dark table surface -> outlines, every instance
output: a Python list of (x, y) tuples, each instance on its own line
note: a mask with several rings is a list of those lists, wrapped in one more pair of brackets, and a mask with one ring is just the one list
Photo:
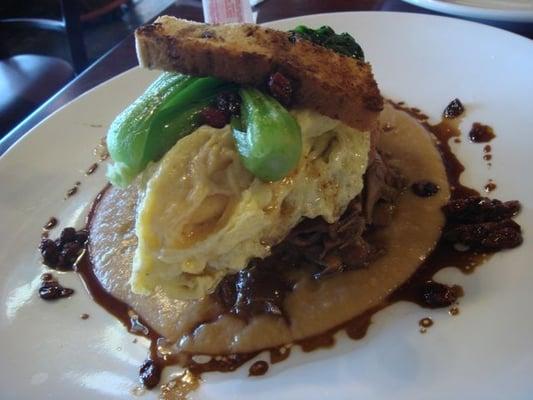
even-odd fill
[[(120, 73), (134, 67), (137, 63), (133, 35), (130, 35), (91, 66), (27, 118), (5, 137), (0, 142), (0, 155), (4, 153), (13, 143), (41, 121), (56, 110), (90, 89)], [(303, 15), (330, 12), (357, 11), (395, 11), (439, 15), (443, 15), (396, 0), (266, 0), (255, 8), (258, 23), (279, 19)], [(198, 21), (203, 21), (202, 3), (198, 0), (178, 0), (161, 13)], [(533, 24), (473, 20), (507, 30), (529, 38), (533, 40)]]

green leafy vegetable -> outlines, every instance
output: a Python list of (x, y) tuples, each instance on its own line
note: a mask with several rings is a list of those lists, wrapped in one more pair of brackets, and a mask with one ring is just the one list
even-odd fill
[(296, 36), (310, 41), (314, 43), (330, 49), (340, 54), (364, 61), (364, 53), (361, 47), (352, 36), (347, 33), (336, 34), (332, 28), (328, 26), (323, 26), (315, 30), (304, 25), (300, 25), (290, 32)]
[(210, 77), (201, 78), (172, 73), (164, 73), (132, 104), (127, 108), (114, 120), (107, 134), (107, 147), (114, 164), (109, 167), (107, 175), (112, 184), (125, 187), (145, 168), (149, 162), (158, 160), (180, 139), (195, 130), (200, 124), (199, 114), (201, 110), (212, 102), (215, 96), (223, 90), (235, 89), (235, 86), (224, 81)]
[(238, 90), (242, 100), (241, 109), (241, 116), (232, 118), (232, 123), (233, 136), (236, 142), (238, 152), (245, 167), (257, 177), (264, 181), (277, 181), (288, 175), (298, 164), (302, 150), (302, 144), (301, 131), (299, 125), (293, 116), (278, 102), (273, 98), (255, 89), (246, 87)]

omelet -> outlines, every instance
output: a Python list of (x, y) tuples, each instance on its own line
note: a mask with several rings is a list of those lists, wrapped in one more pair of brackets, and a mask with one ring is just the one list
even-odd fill
[(301, 127), (303, 146), (302, 156), (296, 169), (282, 180), (275, 182), (263, 182), (246, 170), (240, 160), (229, 125), (221, 129), (204, 126), (177, 142), (159, 162), (147, 169), (141, 177), (140, 192), (135, 227), (138, 243), (134, 256), (130, 284), (134, 293), (148, 295), (161, 288), (169, 297), (183, 300), (200, 298), (211, 292), (225, 275), (244, 269), (252, 258), (264, 258), (270, 254), (271, 247), (280, 242), (302, 218), (322, 217), (329, 223), (335, 222), (345, 210), (349, 202), (362, 192), (370, 148), (370, 132), (364, 132), (313, 111), (300, 109), (291, 111)]

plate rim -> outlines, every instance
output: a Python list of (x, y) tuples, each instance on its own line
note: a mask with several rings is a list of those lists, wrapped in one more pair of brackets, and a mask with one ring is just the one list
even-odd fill
[(401, 0), (412, 5), (420, 7), (425, 9), (452, 15), (468, 18), (483, 19), (495, 21), (521, 22), (524, 23), (533, 22), (533, 8), (530, 10), (509, 10), (478, 6), (445, 2), (441, 0)]
[[(57, 110), (56, 110), (41, 121), (34, 127), (23, 135), (21, 139), (27, 136), (28, 133), (32, 132), (49, 118), (53, 116), (58, 112), (68, 106), (71, 106), (73, 102), (77, 101), (83, 96), (87, 95), (94, 90), (98, 88), (102, 85), (109, 84), (109, 82), (123, 75), (124, 74), (131, 73), (131, 71), (136, 69), (140, 67), (133, 67), (116, 75), (113, 77), (99, 84), (68, 102)], [(301, 19), (307, 16), (300, 16), (302, 17), (288, 18), (283, 20), (269, 21), (273, 23), (280, 21), (292, 20), (296, 20)], [(346, 14), (346, 12), (341, 13), (333, 13), (313, 14), (312, 16), (328, 15), (337, 14)], [(460, 21), (453, 18), (448, 17), (436, 16), (440, 18), (445, 18), (452, 19), (456, 21)], [(415, 15), (419, 15), (423, 16), (423, 14), (410, 13), (408, 14)], [(0, 166), (2, 163), (2, 156), (0, 156)], [(492, 27), (481, 24), (479, 24), (489, 28), (493, 28)], [(382, 14), (382, 12), (372, 12), (378, 14)], [(468, 23), (470, 21), (462, 21)], [(19, 139), (16, 143), (17, 143), (21, 140)], [(353, 13), (352, 11), (347, 13)], [(511, 33), (506, 31), (504, 32)], [(516, 35), (520, 37), (522, 36)]]

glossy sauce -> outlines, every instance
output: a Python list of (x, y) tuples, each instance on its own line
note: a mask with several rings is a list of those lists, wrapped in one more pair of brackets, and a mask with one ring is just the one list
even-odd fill
[(98, 168), (98, 164), (97, 163), (93, 163), (86, 171), (85, 173), (87, 176), (93, 174), (96, 170)]
[(261, 376), (267, 373), (269, 368), (269, 364), (265, 361), (261, 360), (258, 360), (251, 365), (249, 369), (249, 376)]
[(426, 333), (428, 328), (432, 326), (433, 326), (434, 323), (432, 319), (428, 317), (426, 317), (422, 319), (419, 321), (420, 330), (419, 328), (420, 333)]
[(491, 163), (487, 161), (489, 161), (493, 160), (492, 159), (492, 146), (490, 145), (485, 145), (483, 149), (483, 160), (484, 160), (488, 162), (487, 164), (491, 167)]
[(491, 179), (490, 179), (484, 187), (485, 192), (489, 193), (495, 190), (497, 187), (496, 183)]
[(476, 121), (472, 126), (472, 127), (469, 133), (469, 137), (472, 142), (479, 143), (483, 143), (491, 141), (495, 136), (493, 129), (490, 126), (482, 124)]
[(49, 273), (46, 273), (41, 276), (41, 284), (38, 290), (40, 298), (46, 301), (51, 301), (69, 297), (74, 293), (74, 290), (69, 288), (63, 287), (53, 275)]
[(49, 230), (57, 226), (58, 222), (59, 222), (57, 218), (53, 217), (51, 217), (48, 221), (43, 227), (43, 229), (48, 230)]
[(427, 316), (419, 321), (419, 326), (426, 328), (431, 327), (433, 324), (433, 320)]
[(78, 182), (74, 183), (76, 184), (66, 192), (66, 198), (69, 198), (76, 194), (78, 191), (78, 189), (81, 184), (82, 183), (78, 181)]

